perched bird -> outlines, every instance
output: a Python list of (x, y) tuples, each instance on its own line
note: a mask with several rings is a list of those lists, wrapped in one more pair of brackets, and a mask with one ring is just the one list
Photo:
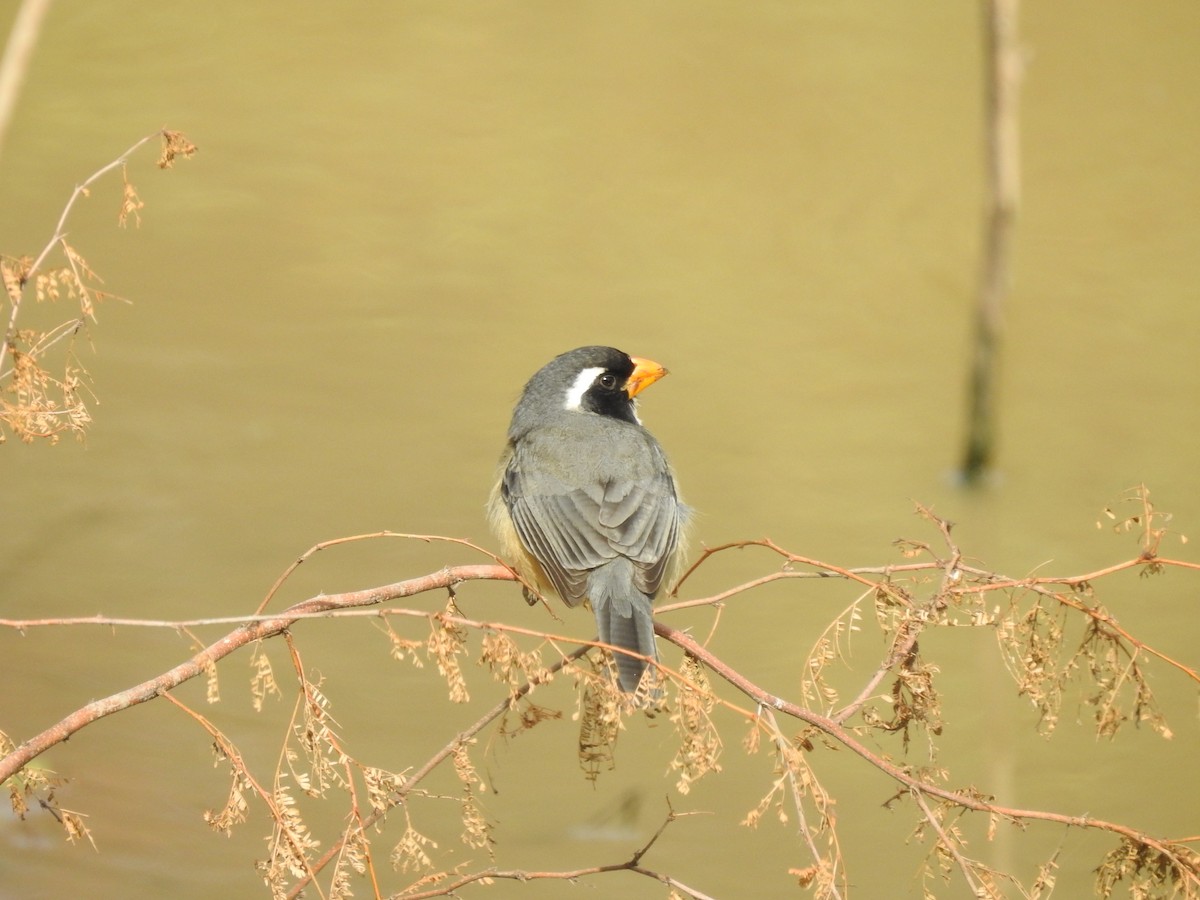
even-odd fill
[[(606, 346), (587, 346), (559, 355), (531, 377), (514, 409), (500, 475), (489, 505), (491, 521), (515, 570), (543, 591), (550, 587), (572, 608), (587, 599), (593, 609), (601, 641), (657, 660), (651, 604), (679, 555), (685, 510), (678, 497), (669, 463), (658, 442), (642, 425), (636, 411), (635, 396), (668, 373), (661, 365)], [(621, 690), (634, 692), (647, 665), (640, 659), (614, 652)]]

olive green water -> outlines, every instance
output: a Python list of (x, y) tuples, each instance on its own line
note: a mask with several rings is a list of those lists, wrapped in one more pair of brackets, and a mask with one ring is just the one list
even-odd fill
[[(482, 511), (511, 406), (522, 381), (553, 354), (583, 343), (606, 342), (665, 363), (673, 375), (643, 396), (642, 416), (670, 452), (703, 544), (767, 535), (796, 552), (845, 566), (896, 562), (896, 537), (935, 538), (910, 512), (916, 499), (954, 520), (965, 553), (1006, 574), (1081, 572), (1134, 556), (1136, 543), (1094, 528), (1101, 508), (1144, 481), (1180, 531), (1200, 536), (1200, 365), (1199, 7), (1190, 2), (1033, 4), (1021, 22), (1030, 57), (1022, 103), (1024, 190), (1005, 343), (999, 480), (975, 495), (953, 487), (982, 204), (980, 19), (976, 4), (653, 3), (159, 4), (63, 1), (50, 12), (0, 163), (0, 251), (33, 254), (46, 242), (73, 184), (161, 125), (186, 131), (201, 154), (164, 175), (146, 153), (129, 166), (146, 206), (139, 231), (115, 228), (119, 183), (100, 184), (70, 224), (71, 241), (129, 304), (107, 303), (82, 355), (100, 400), (86, 445), (1, 447), (0, 617), (104, 615), (176, 619), (249, 612), (289, 562), (318, 540), (385, 529), (469, 537), (491, 545)], [(631, 721), (615, 769), (594, 788), (579, 776), (569, 717), (507, 742), (485, 737), (476, 749), (500, 867), (559, 869), (625, 860), (674, 808), (715, 813), (673, 823), (644, 862), (716, 897), (774, 897), (795, 891), (786, 869), (811, 862), (791, 823), (736, 826), (771, 783), (769, 759), (743, 757), (740, 725), (729, 723), (723, 773), (680, 798), (665, 770), (675, 748), (667, 722)], [(230, 840), (209, 831), (201, 813), (223, 803), (228, 781), (195, 723), (161, 700), (93, 725), (41, 761), (71, 778), (59, 801), (88, 815), (99, 849), (65, 846), (47, 815), (0, 822), (0, 897), (263, 896), (255, 870), (268, 827), (260, 806)], [(1152, 669), (1175, 739), (1133, 730), (1098, 744), (1074, 704), (1053, 742), (1035, 736), (1033, 712), (1012, 694), (986, 635), (961, 630), (930, 640), (947, 706), (942, 764), (1003, 802), (1109, 818), (1171, 837), (1199, 832), (1195, 687), (1165, 667)], [(386, 640), (362, 621), (296, 628), (306, 666), (321, 676), (352, 753), (385, 769), (417, 766), (479, 712), (447, 706), (437, 676), (388, 661)], [(0, 633), (0, 729), (21, 741), (86, 702), (160, 673), (190, 653), (190, 641), (169, 631), (69, 629)], [(744, 596), (725, 609), (715, 650), (773, 690), (794, 697), (799, 658), (855, 593), (844, 585), (799, 583)], [(893, 788), (840, 753), (813, 758), (838, 800), (839, 832), (856, 897), (918, 896), (919, 848), (904, 845), (909, 810), (881, 811)], [(328, 551), (303, 567), (277, 602), (388, 582), (477, 558), (456, 548), (389, 541)], [(1196, 579), (1179, 574), (1108, 581), (1102, 599), (1127, 628), (1183, 662), (1197, 665)], [(291, 700), (250, 711), (248, 653), (222, 663), (222, 705), (206, 708), (198, 685), (180, 695), (220, 724), (269, 780)], [(971, 851), (1024, 877), (1063, 842), (1062, 897), (1086, 896), (1105, 841), (1040, 827)], [(550, 622), (507, 585), (465, 585), (458, 600), (468, 614), (591, 636), (587, 616)], [(665, 896), (665, 887), (622, 873), (579, 885), (496, 885), (490, 896)], [(452, 864), (487, 863), (458, 842), (454, 803), (429, 801), (412, 812)], [(692, 585), (696, 597), (773, 569), (774, 561), (747, 553), (711, 565)], [(851, 663), (864, 678), (880, 648), (864, 636)], [(558, 683), (541, 701), (572, 711), (569, 686)], [(478, 710), (497, 697), (472, 667)], [(710, 613), (672, 617), (706, 635)], [(326, 844), (337, 824), (316, 814)], [(449, 775), (430, 790), (457, 794)]]

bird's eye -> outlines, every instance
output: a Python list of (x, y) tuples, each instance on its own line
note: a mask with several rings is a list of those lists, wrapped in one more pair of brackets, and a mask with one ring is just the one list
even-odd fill
[(607, 372), (597, 377), (597, 384), (602, 388), (606, 390), (613, 390), (617, 384), (616, 376)]

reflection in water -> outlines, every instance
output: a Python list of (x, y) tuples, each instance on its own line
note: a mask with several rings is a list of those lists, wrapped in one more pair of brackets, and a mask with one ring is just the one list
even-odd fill
[(641, 815), (645, 799), (636, 789), (627, 789), (592, 813), (585, 822), (571, 827), (568, 831), (568, 838), (578, 841), (633, 842), (643, 835), (640, 829), (644, 826)]

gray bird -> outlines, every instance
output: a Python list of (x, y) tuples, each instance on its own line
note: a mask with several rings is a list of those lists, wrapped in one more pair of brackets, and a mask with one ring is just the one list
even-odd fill
[[(575, 349), (553, 359), (530, 378), (514, 410), (499, 478), (489, 504), (490, 518), (508, 559), (522, 576), (541, 590), (553, 589), (569, 607), (590, 602), (602, 642), (657, 660), (651, 603), (678, 561), (684, 514), (665, 453), (637, 416), (635, 396), (668, 373), (661, 365), (609, 347), (591, 346)], [(634, 692), (648, 664), (639, 659), (615, 652), (620, 689)]]

